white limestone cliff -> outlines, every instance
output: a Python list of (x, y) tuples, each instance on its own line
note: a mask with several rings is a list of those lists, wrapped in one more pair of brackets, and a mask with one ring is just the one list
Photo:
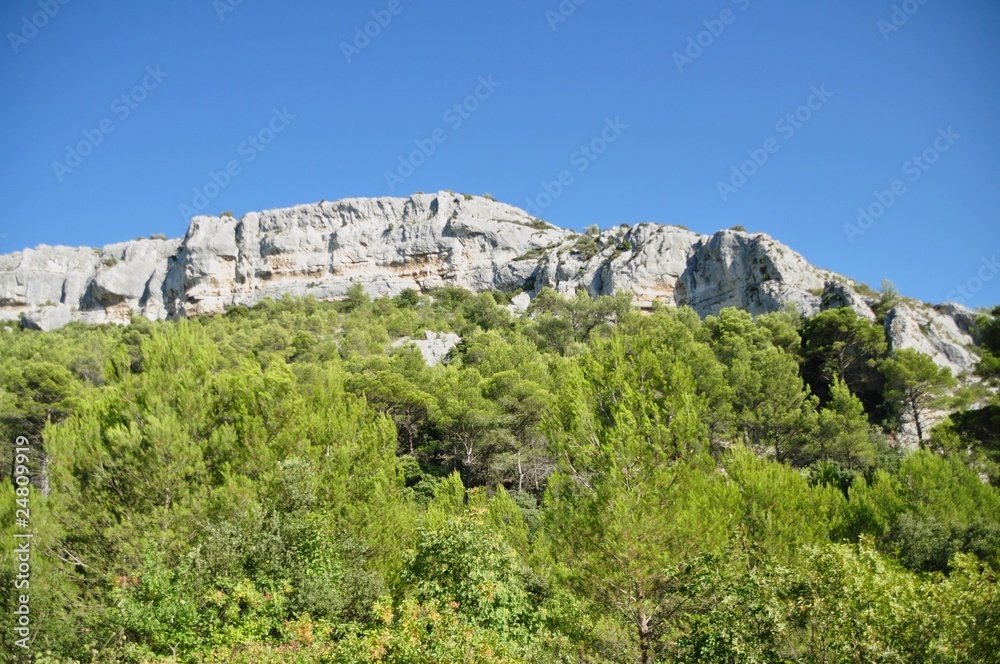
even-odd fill
[[(232, 305), (252, 305), (266, 298), (310, 294), (323, 301), (343, 298), (352, 284), (360, 283), (371, 296), (395, 295), (408, 288), (422, 291), (450, 284), (473, 291), (522, 290), (533, 296), (546, 286), (567, 294), (582, 289), (594, 296), (629, 291), (638, 307), (649, 308), (656, 302), (671, 306), (690, 306), (704, 317), (731, 305), (758, 314), (793, 306), (807, 316), (828, 308), (848, 306), (872, 321), (871, 303), (845, 278), (812, 266), (800, 255), (764, 234), (729, 230), (706, 236), (679, 227), (649, 223), (616, 227), (592, 236), (557, 228), (517, 208), (482, 197), (442, 192), (402, 198), (359, 198), (250, 213), (241, 218), (196, 216), (183, 239), (149, 239), (115, 244), (99, 249), (40, 246), (0, 257), (0, 320), (20, 320), (23, 326), (41, 330), (57, 329), (75, 320), (92, 324), (127, 323), (135, 313), (154, 320), (220, 313)], [(975, 314), (957, 305), (930, 306), (906, 300), (886, 316), (886, 330), (891, 346), (925, 351), (957, 375), (970, 372), (976, 361), (971, 333)], [(516, 310), (525, 309), (523, 296)]]

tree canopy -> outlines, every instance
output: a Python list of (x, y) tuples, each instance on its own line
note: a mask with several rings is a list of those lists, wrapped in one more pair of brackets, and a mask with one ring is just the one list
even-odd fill
[[(0, 333), (0, 426), (4, 434), (0, 482), (1, 651), (10, 662), (26, 655), (13, 639), (16, 615), (15, 511), (31, 505), (31, 656), (43, 664), (255, 662), (580, 662), (987, 662), (1000, 650), (1000, 501), (996, 395), (946, 415), (955, 378), (915, 351), (888, 349), (882, 328), (843, 308), (803, 319), (789, 312), (756, 317), (730, 308), (703, 320), (686, 308), (633, 309), (626, 296), (594, 298), (543, 291), (523, 316), (508, 311), (509, 294), (473, 294), (453, 288), (372, 300), (357, 287), (339, 304), (288, 297), (193, 320)], [(462, 340), (434, 366), (407, 339), (452, 331)], [(29, 440), (30, 489), (13, 484), (17, 436)], [(995, 314), (980, 321), (986, 376), (996, 355)], [(907, 421), (918, 427), (921, 446), (904, 444)]]

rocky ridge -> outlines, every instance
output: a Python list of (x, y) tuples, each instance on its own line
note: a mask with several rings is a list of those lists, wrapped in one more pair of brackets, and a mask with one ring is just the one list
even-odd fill
[[(844, 305), (873, 321), (873, 299), (847, 278), (810, 265), (802, 256), (764, 234), (725, 229), (708, 237), (680, 227), (650, 223), (617, 226), (591, 236), (557, 228), (514, 207), (482, 197), (442, 192), (402, 198), (357, 198), (250, 213), (241, 218), (196, 216), (183, 239), (146, 239), (109, 245), (101, 249), (40, 246), (0, 257), (0, 318), (39, 330), (52, 330), (78, 320), (90, 324), (127, 323), (136, 314), (155, 320), (214, 314), (234, 305), (252, 305), (266, 298), (310, 294), (323, 301), (343, 298), (352, 284), (360, 283), (371, 296), (395, 295), (408, 288), (423, 291), (449, 284), (473, 291), (522, 290), (533, 296), (546, 287), (568, 294), (583, 288), (593, 296), (630, 291), (637, 306), (690, 306), (704, 317), (731, 305), (758, 314), (792, 306), (805, 315)], [(958, 375), (970, 372), (978, 360), (971, 335), (975, 312), (952, 303), (936, 307), (905, 299), (884, 318), (892, 346), (922, 350)]]

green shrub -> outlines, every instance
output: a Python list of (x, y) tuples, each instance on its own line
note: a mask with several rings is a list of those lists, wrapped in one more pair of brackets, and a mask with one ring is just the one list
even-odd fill
[(584, 260), (588, 260), (600, 251), (600, 247), (597, 241), (593, 236), (587, 235), (581, 235), (576, 238), (573, 246), (572, 251), (580, 255)]

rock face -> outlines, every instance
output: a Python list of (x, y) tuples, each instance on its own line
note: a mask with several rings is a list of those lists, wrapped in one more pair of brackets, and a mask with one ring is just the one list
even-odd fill
[(442, 362), (454, 347), (461, 342), (461, 337), (453, 333), (439, 333), (427, 330), (425, 334), (425, 339), (419, 340), (412, 340), (406, 337), (391, 344), (395, 347), (410, 343), (417, 347), (428, 366), (434, 366)]
[(974, 342), (972, 337), (960, 328), (960, 323), (950, 316), (930, 307), (917, 308), (914, 304), (904, 303), (895, 307), (886, 315), (885, 322), (886, 336), (892, 349), (901, 348), (908, 348), (930, 355), (938, 365), (949, 368), (956, 375), (971, 374), (979, 358), (972, 349)]
[(877, 317), (868, 303), (855, 291), (842, 282), (834, 281), (829, 281), (824, 284), (824, 288), (821, 298), (821, 305), (824, 310), (838, 308), (852, 308), (860, 316), (874, 323)]
[(787, 303), (791, 303), (804, 314), (811, 315), (820, 311), (825, 273), (809, 265), (801, 256), (763, 234), (748, 234), (743, 232), (728, 230), (698, 241), (694, 247), (686, 268), (680, 278), (678, 303), (689, 305), (702, 315), (717, 314), (722, 308), (733, 307), (744, 309), (755, 315), (781, 309)]
[(44, 306), (25, 314), (22, 320), (22, 326), (26, 329), (32, 329), (40, 331), (49, 331), (63, 327), (67, 325), (71, 322), (71, 310), (64, 304), (57, 304), (49, 306)]
[[(88, 323), (127, 323), (135, 313), (154, 320), (220, 313), (232, 305), (252, 305), (265, 298), (311, 294), (321, 300), (343, 299), (352, 284), (361, 284), (371, 296), (395, 295), (408, 288), (423, 291), (449, 284), (470, 290), (525, 290), (511, 310), (521, 311), (543, 287), (569, 294), (581, 289), (594, 296), (630, 291), (637, 305), (648, 309), (655, 303), (690, 306), (703, 316), (715, 314), (725, 307), (739, 307), (756, 315), (792, 306), (807, 316), (832, 307), (850, 307), (874, 321), (870, 303), (844, 278), (812, 266), (801, 256), (764, 234), (730, 230), (704, 236), (680, 227), (650, 223), (615, 227), (595, 235), (583, 235), (537, 220), (520, 209), (482, 197), (442, 192), (402, 198), (349, 199), (247, 214), (243, 218), (195, 216), (184, 238), (137, 240), (96, 249), (41, 246), (0, 257), (0, 320), (21, 319), (24, 326), (47, 331), (77, 320)], [(956, 373), (969, 371), (976, 359), (971, 349), (974, 313), (952, 304), (937, 308), (911, 302), (896, 308), (885, 320), (892, 346), (922, 349)], [(434, 354), (453, 340), (429, 339), (421, 342)]]

